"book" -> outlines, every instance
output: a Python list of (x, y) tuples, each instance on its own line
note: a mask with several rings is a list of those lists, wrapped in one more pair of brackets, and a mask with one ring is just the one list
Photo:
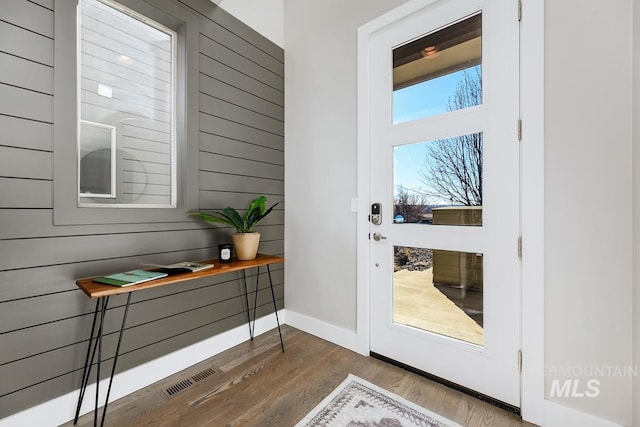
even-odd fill
[(124, 272), (101, 277), (94, 278), (93, 281), (105, 284), (122, 287), (129, 286), (161, 278), (167, 276), (168, 274), (164, 272), (160, 272), (143, 270), (134, 270), (130, 271)]
[(168, 270), (172, 273), (187, 272), (195, 272), (200, 271), (214, 267), (214, 264), (186, 261), (165, 265), (146, 263), (142, 263), (142, 265), (155, 267), (163, 269)]

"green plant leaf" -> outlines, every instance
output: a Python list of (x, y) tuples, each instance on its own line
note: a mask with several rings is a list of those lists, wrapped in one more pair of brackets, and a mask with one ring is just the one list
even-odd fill
[(250, 227), (252, 228), (260, 221), (265, 217), (272, 211), (274, 207), (278, 205), (278, 203), (276, 203), (253, 220), (253, 225)]
[(266, 196), (262, 195), (252, 201), (248, 209), (248, 213), (253, 211), (254, 209), (258, 208), (261, 215), (262, 214), (263, 214), (265, 210), (266, 200)]
[(255, 225), (256, 220), (264, 211), (266, 202), (266, 198), (263, 194), (250, 203), (249, 207), (244, 217), (244, 221), (248, 229), (252, 229)]
[(239, 233), (245, 233), (247, 228), (245, 222), (238, 212), (234, 208), (226, 207), (221, 213), (224, 217), (228, 219), (232, 225), (236, 228)]
[(269, 214), (278, 203), (276, 203), (268, 209), (266, 209), (266, 197), (262, 195), (251, 201), (247, 211), (243, 218), (236, 209), (229, 207), (224, 208), (222, 211), (218, 211), (211, 213), (202, 212), (198, 211), (189, 213), (189, 215), (198, 217), (210, 223), (223, 223), (231, 225), (240, 233), (247, 233), (252, 232), (257, 223)]
[(247, 211), (247, 213), (245, 217), (245, 223), (249, 231), (251, 231), (255, 226), (259, 220), (261, 216), (260, 210), (259, 208), (255, 208), (252, 210)]
[(230, 220), (225, 217), (217, 216), (216, 215), (203, 212), (189, 212), (189, 215), (198, 217), (210, 223), (225, 223), (230, 225), (234, 225)]

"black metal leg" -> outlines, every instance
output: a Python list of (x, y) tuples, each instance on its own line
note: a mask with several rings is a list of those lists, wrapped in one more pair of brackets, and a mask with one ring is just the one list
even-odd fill
[(112, 368), (109, 383), (102, 416), (101, 425), (102, 426), (104, 425), (107, 408), (109, 401), (110, 393), (118, 359), (119, 355), (120, 349), (123, 333), (125, 327), (126, 321), (131, 299), (132, 293), (129, 291), (128, 295), (122, 322), (121, 328), (119, 332), (119, 335)]
[(252, 338), (254, 334), (255, 336), (255, 324), (256, 320), (257, 302), (258, 294), (260, 269), (258, 265), (256, 275), (256, 281), (254, 299), (253, 315), (253, 319)]
[[(95, 355), (96, 347), (93, 347), (93, 354), (91, 350), (92, 346), (95, 329), (97, 317), (100, 300), (97, 300), (95, 308), (94, 313), (91, 330), (88, 342), (87, 352), (83, 369), (81, 387), (76, 410), (73, 424), (76, 425), (79, 417), (81, 406), (88, 383), (92, 363)], [(89, 360), (91, 354), (91, 363)]]
[(281, 344), (282, 352), (284, 352), (284, 346), (283, 341), (280, 324), (277, 311), (277, 308), (273, 286), (270, 270), (270, 267), (267, 263), (267, 268), (269, 280), (270, 289), (271, 289), (272, 298), (274, 309), (274, 313), (276, 317), (279, 335)]
[(251, 324), (250, 309), (248, 297), (247, 281), (246, 277), (246, 273), (244, 269), (243, 268), (242, 273), (243, 292), (244, 294), (245, 303), (247, 318), (247, 322), (249, 326), (250, 337), (252, 341), (253, 339), (253, 330)]
[[(109, 297), (105, 297), (97, 300), (85, 363), (83, 370), (82, 383), (74, 421), (74, 425), (77, 424), (81, 407), (89, 380), (91, 369), (97, 353), (96, 374), (96, 384), (94, 414), (94, 426), (97, 427), (99, 415), (100, 376), (101, 372), (104, 325), (109, 299)], [(100, 425), (104, 425), (113, 380), (120, 351), (123, 333), (124, 331), (132, 294), (128, 292), (128, 295), (115, 353), (113, 364), (110, 375), (108, 387)], [(97, 320), (99, 316), (99, 325)]]
[(96, 370), (97, 374), (96, 381), (95, 405), (94, 412), (94, 427), (97, 427), (98, 412), (99, 404), (99, 393), (100, 375), (102, 355), (102, 350), (104, 327), (104, 319), (105, 317), (109, 299), (109, 297), (102, 298), (102, 304), (100, 318), (100, 324), (98, 332), (97, 341), (98, 350), (97, 361), (97, 366)]

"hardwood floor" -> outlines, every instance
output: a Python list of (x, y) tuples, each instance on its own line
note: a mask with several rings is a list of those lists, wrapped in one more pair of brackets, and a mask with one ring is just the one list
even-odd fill
[[(105, 424), (111, 426), (270, 426), (284, 427), (292, 426), (302, 418), (351, 373), (403, 397), (464, 426), (532, 426), (513, 415), (492, 405), (379, 360), (363, 356), (288, 326), (283, 326), (286, 353), (281, 352), (276, 329), (200, 363), (148, 387), (110, 404)], [(93, 413), (80, 417), (79, 426), (93, 425)], [(169, 397), (164, 390), (176, 385), (172, 390), (181, 390)], [(194, 385), (187, 386), (182, 382), (187, 380)]]

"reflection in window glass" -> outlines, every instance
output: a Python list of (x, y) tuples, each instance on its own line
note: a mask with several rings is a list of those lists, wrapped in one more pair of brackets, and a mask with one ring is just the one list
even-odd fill
[(84, 121), (82, 120), (80, 130), (80, 190), (81, 196), (88, 197), (102, 197), (115, 198), (115, 193), (114, 173), (115, 169), (115, 127)]
[(482, 104), (482, 77), (481, 73), (482, 55), (482, 15), (478, 14), (401, 46), (393, 49), (393, 123), (400, 123), (471, 107)]
[(474, 133), (437, 140), (393, 147), (394, 171), (394, 223), (412, 223), (442, 225), (482, 226), (483, 186), (483, 133)]
[[(114, 2), (106, 0), (80, 0), (81, 15), (79, 33), (80, 91), (80, 120), (115, 129), (115, 165), (111, 179), (116, 190), (112, 197), (100, 198), (86, 192), (80, 196), (80, 205), (107, 204), (165, 207), (175, 206), (176, 158), (175, 104), (176, 36), (175, 32)], [(88, 166), (81, 171), (81, 189), (90, 187), (85, 181), (96, 183), (108, 177), (99, 170)], [(92, 141), (87, 138), (88, 134), (81, 129), (79, 147), (84, 159), (99, 158), (101, 153), (90, 153)], [(92, 176), (94, 169), (98, 175)]]
[(482, 346), (484, 342), (483, 323), (483, 254), (412, 247), (394, 246), (393, 305), (393, 322), (412, 327)]

